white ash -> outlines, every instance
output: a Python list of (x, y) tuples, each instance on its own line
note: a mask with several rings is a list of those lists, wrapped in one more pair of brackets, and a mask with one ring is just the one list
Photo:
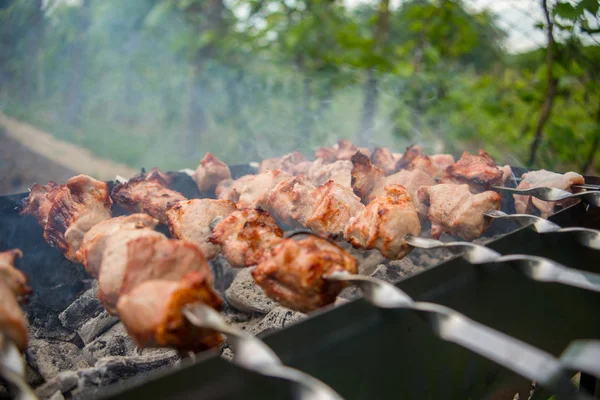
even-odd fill
[(259, 313), (266, 314), (278, 305), (275, 301), (268, 297), (254, 279), (251, 274), (251, 268), (244, 268), (239, 271), (230, 286), (225, 292), (226, 297), (231, 306), (241, 311), (252, 313)]

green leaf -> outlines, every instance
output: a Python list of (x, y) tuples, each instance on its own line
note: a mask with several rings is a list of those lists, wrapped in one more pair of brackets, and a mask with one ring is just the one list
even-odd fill
[(575, 7), (569, 3), (563, 2), (559, 2), (554, 6), (553, 13), (554, 15), (570, 20), (575, 21), (583, 14), (583, 10), (578, 7)]
[(582, 8), (586, 10), (592, 14), (595, 15), (597, 14), (600, 8), (600, 1), (598, 0), (581, 0), (577, 7)]
[(154, 27), (158, 26), (166, 14), (170, 11), (171, 7), (171, 1), (164, 1), (154, 6), (150, 12), (146, 17), (145, 22), (146, 26), (150, 27)]

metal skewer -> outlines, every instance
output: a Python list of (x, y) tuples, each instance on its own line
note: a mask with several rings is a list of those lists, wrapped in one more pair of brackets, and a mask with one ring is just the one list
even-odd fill
[(548, 187), (543, 187), (524, 189), (519, 189), (500, 186), (493, 186), (492, 189), (496, 190), (509, 192), (521, 195), (532, 196), (545, 201), (559, 201), (574, 198), (580, 198), (586, 203), (596, 207), (600, 207), (600, 191), (585, 191), (577, 193), (573, 193), (560, 189)]
[(8, 383), (14, 387), (17, 393), (15, 397), (16, 400), (37, 400), (38, 398), (31, 387), (27, 384), (25, 376), (25, 363), (19, 351), (13, 342), (7, 338), (4, 334), (0, 332), (0, 374)]
[[(538, 383), (557, 394), (562, 398), (575, 399), (592, 399), (589, 395), (579, 393), (570, 381), (569, 369), (553, 356), (523, 342), (481, 324), (447, 307), (427, 302), (416, 302), (405, 293), (393, 285), (379, 279), (337, 271), (324, 277), (329, 280), (349, 282), (359, 287), (363, 292), (366, 299), (375, 306), (387, 309), (410, 309), (416, 311), (428, 322), (432, 329), (441, 339), (457, 344), (499, 364), (522, 376)], [(585, 359), (593, 364), (587, 370), (598, 368), (599, 360)]]
[(537, 232), (540, 233), (565, 233), (574, 235), (582, 245), (595, 249), (600, 250), (600, 231), (592, 229), (578, 227), (568, 228), (564, 228), (552, 222), (540, 217), (526, 214), (507, 214), (498, 210), (492, 210), (483, 214), (494, 219), (504, 219), (513, 221), (522, 226), (529, 226)]
[(600, 274), (589, 272), (567, 267), (552, 260), (541, 257), (520, 254), (503, 256), (499, 253), (484, 246), (466, 242), (454, 242), (444, 243), (437, 240), (407, 235), (406, 242), (413, 247), (429, 249), (436, 248), (446, 248), (455, 253), (461, 253), (462, 257), (472, 264), (497, 263), (501, 263), (505, 262), (517, 265), (525, 275), (534, 280), (542, 282), (554, 282), (597, 292), (600, 292)]
[(235, 355), (234, 362), (242, 367), (259, 373), (268, 376), (285, 379), (293, 383), (297, 390), (296, 395), (298, 400), (343, 400), (343, 398), (327, 385), (317, 379), (298, 370), (284, 366), (278, 357), (264, 342), (242, 330), (228, 324), (223, 319), (214, 309), (200, 303), (196, 303), (183, 308), (183, 313), (192, 324), (198, 327), (212, 329), (227, 335), (228, 342), (232, 347)]

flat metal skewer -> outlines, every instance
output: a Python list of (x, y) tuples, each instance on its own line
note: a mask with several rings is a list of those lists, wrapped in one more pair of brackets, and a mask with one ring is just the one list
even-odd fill
[[(570, 370), (562, 362), (551, 355), (528, 344), (479, 323), (447, 307), (427, 302), (416, 302), (405, 293), (395, 286), (379, 279), (337, 271), (324, 277), (329, 280), (348, 282), (359, 287), (363, 292), (365, 299), (377, 307), (388, 309), (411, 309), (420, 314), (430, 326), (433, 332), (443, 340), (457, 344), (470, 350), (526, 378), (537, 382), (542, 386), (554, 392), (563, 398), (574, 399), (593, 399), (589, 395), (581, 393), (570, 382)], [(600, 363), (600, 359), (585, 359), (593, 365), (586, 366), (587, 370), (595, 370)], [(579, 368), (580, 362), (568, 366)]]
[(28, 384), (25, 377), (25, 363), (19, 351), (14, 343), (7, 338), (4, 334), (0, 333), (0, 375), (11, 385), (15, 388), (17, 393), (15, 397), (16, 400), (37, 400), (38, 398), (31, 387)]
[(499, 191), (504, 191), (520, 195), (528, 196), (532, 196), (545, 201), (559, 201), (574, 198), (580, 198), (586, 203), (596, 207), (600, 207), (600, 191), (585, 191), (577, 193), (572, 193), (565, 190), (549, 187), (543, 187), (524, 189), (511, 188), (502, 186), (492, 186), (492, 189)]
[(192, 324), (199, 327), (211, 329), (227, 335), (227, 341), (231, 346), (235, 355), (234, 362), (240, 366), (267, 376), (285, 379), (293, 383), (297, 391), (296, 398), (300, 400), (344, 400), (341, 396), (324, 383), (315, 378), (296, 369), (284, 366), (278, 356), (263, 342), (259, 339), (242, 330), (228, 324), (223, 320), (219, 313), (204, 304), (196, 303), (183, 308), (183, 313)]
[(461, 253), (462, 257), (472, 264), (497, 263), (509, 263), (517, 265), (525, 275), (534, 280), (542, 282), (553, 282), (581, 288), (600, 293), (600, 274), (589, 272), (567, 267), (552, 260), (541, 257), (520, 254), (503, 256), (499, 253), (484, 246), (466, 242), (453, 242), (445, 243), (437, 240), (407, 235), (406, 242), (413, 247), (429, 249), (436, 248), (446, 248), (455, 253)]

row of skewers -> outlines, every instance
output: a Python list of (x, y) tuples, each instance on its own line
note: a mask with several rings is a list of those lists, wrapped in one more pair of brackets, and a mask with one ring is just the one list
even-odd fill
[[(109, 313), (119, 316), (138, 347), (173, 347), (183, 352), (195, 352), (220, 345), (224, 339), (216, 330), (196, 326), (183, 310), (199, 303), (217, 311), (223, 303), (212, 287), (212, 277), (207, 261), (221, 253), (233, 267), (255, 267), (251, 273), (265, 293), (287, 307), (308, 313), (332, 303), (347, 284), (347, 279), (334, 279), (335, 274), (354, 277), (358, 269), (356, 260), (345, 250), (326, 238), (345, 239), (355, 247), (367, 250), (376, 249), (389, 259), (401, 259), (412, 249), (405, 239), (421, 235), (421, 224), (429, 221), (434, 239), (446, 232), (468, 240), (481, 236), (490, 224), (487, 214), (500, 208), (500, 195), (489, 189), (510, 179), (510, 167), (498, 167), (485, 152), (475, 156), (466, 153), (456, 162), (448, 155), (426, 156), (414, 145), (399, 157), (384, 149), (377, 149), (370, 156), (342, 140), (337, 147), (318, 150), (316, 161), (307, 161), (297, 153), (262, 162), (258, 173), (233, 180), (226, 164), (207, 152), (192, 177), (202, 193), (214, 192), (217, 198), (189, 199), (169, 188), (171, 177), (156, 169), (114, 186), (111, 193), (107, 184), (84, 175), (73, 177), (65, 184), (34, 185), (21, 213), (35, 216), (43, 228), (45, 241), (61, 250), (70, 261), (81, 263), (90, 275), (98, 279), (98, 296)], [(307, 228), (322, 236), (309, 235), (301, 239), (284, 237), (280, 226), (288, 228)], [(571, 173), (545, 182), (568, 188), (584, 181)], [(521, 199), (519, 203), (548, 213), (554, 206)], [(113, 201), (134, 214), (112, 218), (111, 208)], [(173, 240), (154, 230), (158, 223), (168, 225)], [(529, 186), (537, 184), (535, 174), (532, 179), (522, 178)]]

